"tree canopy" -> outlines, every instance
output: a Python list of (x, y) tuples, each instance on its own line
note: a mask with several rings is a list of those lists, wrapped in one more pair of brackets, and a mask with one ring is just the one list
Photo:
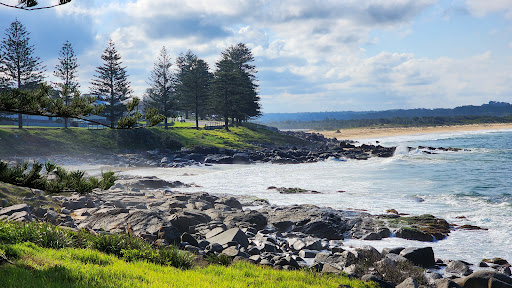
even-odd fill
[(121, 118), (126, 108), (125, 103), (131, 97), (132, 91), (125, 66), (122, 66), (121, 55), (117, 50), (113, 41), (111, 39), (100, 58), (103, 60), (103, 65), (96, 67), (96, 74), (91, 82), (91, 86), (90, 91), (92, 95), (96, 96), (99, 101), (106, 105), (106, 109), (102, 113), (109, 119), (110, 127), (115, 127), (116, 121)]
[(152, 108), (156, 108), (161, 114), (165, 116), (165, 129), (168, 129), (168, 117), (172, 117), (175, 116), (176, 107), (175, 90), (175, 76), (171, 70), (172, 63), (170, 55), (168, 55), (166, 48), (162, 47), (160, 54), (157, 60), (154, 64), (154, 68), (151, 72), (148, 83), (151, 87), (146, 90), (145, 96), (146, 102), (146, 106)]
[(41, 7), (38, 0), (18, 0), (18, 4), (14, 5), (7, 4), (3, 2), (0, 2), (0, 5), (7, 6), (7, 7), (19, 9), (24, 10), (38, 10), (51, 8), (66, 4), (71, 2), (73, 0), (58, 0), (57, 4), (42, 6)]

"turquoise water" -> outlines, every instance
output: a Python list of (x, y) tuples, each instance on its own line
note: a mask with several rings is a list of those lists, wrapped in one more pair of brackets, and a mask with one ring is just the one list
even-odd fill
[[(468, 231), (456, 230), (446, 239), (431, 244), (394, 238), (378, 241), (347, 241), (346, 245), (360, 245), (369, 244), (379, 248), (398, 246), (433, 246), (437, 257), (445, 259), (460, 259), (475, 263), (484, 258), (501, 257), (512, 262), (512, 131), (488, 131), (482, 132), (420, 135), (380, 138), (381, 145), (398, 145), (397, 153), (391, 158), (376, 158), (365, 161), (350, 160), (343, 162), (331, 160), (318, 163), (291, 165), (258, 164), (254, 165), (221, 165), (184, 170), (168, 169), (135, 170), (127, 173), (141, 175), (154, 175), (166, 179), (198, 184), (202, 188), (189, 188), (182, 191), (203, 191), (266, 198), (273, 204), (283, 205), (298, 204), (312, 204), (340, 209), (361, 209), (378, 214), (392, 208), (404, 213), (415, 215), (428, 213), (443, 218), (457, 225), (469, 224), (487, 228), (487, 231)], [(285, 195), (266, 188), (270, 186), (285, 187), (299, 187), (319, 191), (323, 194), (307, 195)], [(441, 152), (437, 154), (426, 154), (419, 150), (408, 151), (407, 146), (457, 147), (466, 149), (458, 152)], [(370, 139), (363, 142), (376, 142)]]

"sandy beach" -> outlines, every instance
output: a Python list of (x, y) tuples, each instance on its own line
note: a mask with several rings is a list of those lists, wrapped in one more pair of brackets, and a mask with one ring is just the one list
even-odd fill
[(406, 135), (431, 134), (436, 133), (442, 133), (466, 131), (495, 130), (512, 129), (512, 123), (498, 123), (494, 124), (482, 124), (460, 125), (447, 126), (427, 127), (417, 127), (395, 128), (377, 128), (373, 127), (369, 128), (361, 128), (339, 129), (340, 132), (334, 131), (310, 131), (322, 134), (327, 137), (336, 138), (340, 140), (349, 139), (353, 140), (366, 139), (372, 139), (376, 138)]

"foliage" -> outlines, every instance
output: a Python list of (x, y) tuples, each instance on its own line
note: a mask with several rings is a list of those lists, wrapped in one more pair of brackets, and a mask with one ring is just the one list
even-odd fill
[(150, 75), (149, 80), (150, 88), (147, 89), (145, 97), (147, 106), (154, 109), (165, 116), (165, 129), (168, 129), (168, 122), (167, 118), (175, 116), (176, 107), (175, 90), (174, 86), (175, 76), (170, 69), (172, 65), (171, 59), (167, 52), (166, 47), (161, 48), (160, 55), (155, 63)]
[(6, 265), (0, 266), (0, 277), (2, 281), (2, 287), (24, 287), (28, 288), (43, 287), (97, 287), (101, 288), (112, 287), (254, 287), (262, 288), (273, 287), (340, 287), (346, 285), (356, 288), (368, 287), (377, 287), (375, 283), (356, 280), (351, 280), (347, 277), (334, 275), (325, 275), (304, 271), (286, 271), (240, 262), (228, 267), (217, 265), (210, 265), (206, 267), (186, 270), (152, 264), (143, 261), (127, 262), (114, 257), (92, 250), (67, 248), (58, 250), (41, 248), (29, 243), (20, 243), (11, 245), (2, 245), (1, 249), (9, 251), (9, 255), (16, 255), (13, 265)]
[(251, 51), (245, 44), (241, 43), (230, 47), (223, 52), (220, 59), (216, 64), (217, 70), (214, 74), (211, 102), (212, 109), (224, 118), (225, 125), (225, 129), (228, 130), (228, 118), (237, 119), (237, 123), (248, 120), (251, 117), (255, 117), (261, 114), (255, 73), (257, 72), (254, 65), (249, 64), (255, 60)]
[[(83, 230), (76, 232), (46, 223), (30, 223), (0, 222), (0, 244), (13, 244), (26, 242), (30, 242), (40, 247), (46, 248), (59, 249), (71, 247), (76, 248), (85, 248), (95, 250), (122, 258), (127, 261), (146, 261), (161, 265), (166, 265), (184, 269), (191, 268), (194, 260), (194, 255), (171, 246), (167, 247), (156, 247), (140, 238), (119, 233), (109, 234), (91, 234)], [(4, 250), (0, 245), (0, 249)]]
[[(63, 100), (65, 105), (68, 106), (70, 101), (71, 95), (77, 89), (79, 85), (77, 81), (77, 70), (78, 66), (77, 59), (74, 53), (74, 50), (68, 40), (63, 45), (59, 54), (58, 63), (55, 68), (54, 75), (63, 81), (60, 83), (56, 83), (56, 86), (60, 88), (60, 95)], [(66, 116), (65, 121), (65, 128), (69, 127), (68, 126), (68, 119)]]
[[(5, 36), (0, 44), (0, 90), (13, 88), (22, 89), (33, 89), (37, 87), (38, 83), (44, 79), (43, 73), (44, 69), (38, 56), (34, 56), (34, 46), (29, 44), (29, 35), (22, 23), (16, 19), (6, 31)], [(14, 93), (9, 96), (15, 98), (11, 101), (23, 101), (16, 96), (22, 96), (23, 94)], [(23, 127), (22, 114), (18, 114), (18, 126), (20, 129)], [(0, 101), (0, 107), (4, 105)]]
[[(50, 193), (57, 193), (67, 191), (75, 191), (82, 194), (88, 193), (96, 188), (109, 189), (117, 178), (112, 172), (102, 173), (101, 181), (93, 177), (85, 177), (85, 172), (81, 171), (67, 171), (61, 167), (49, 162), (43, 164), (35, 162), (31, 165), (27, 162), (17, 164), (11, 167), (6, 162), (0, 161), (0, 181), (20, 186), (44, 190)], [(42, 176), (41, 172), (44, 165), (45, 172)]]
[(130, 98), (132, 91), (128, 78), (126, 67), (122, 66), (121, 57), (115, 46), (114, 42), (110, 39), (101, 57), (103, 61), (103, 65), (96, 68), (96, 74), (91, 82), (91, 86), (90, 90), (91, 94), (96, 96), (98, 100), (106, 103), (106, 107), (102, 114), (108, 117), (110, 123), (110, 127), (115, 127), (116, 120), (120, 119), (125, 110), (125, 106), (124, 102)]
[(39, 3), (37, 0), (18, 0), (18, 4), (16, 5), (11, 5), (1, 2), (0, 1), (0, 5), (6, 6), (7, 7), (19, 9), (24, 10), (38, 10), (51, 8), (66, 4), (71, 2), (73, 0), (59, 0), (57, 4), (46, 6), (39, 6), (38, 7)]
[(193, 111), (195, 115), (196, 125), (196, 129), (200, 128), (198, 123), (200, 115), (205, 116), (207, 111), (210, 93), (210, 84), (213, 76), (209, 71), (209, 66), (204, 60), (200, 59), (189, 50), (186, 55), (181, 55), (177, 60), (178, 71), (176, 89), (179, 101), (180, 110)]
[(44, 78), (43, 74), (44, 68), (40, 59), (40, 58), (34, 55), (35, 49), (33, 45), (30, 45), (29, 33), (21, 22), (16, 19), (6, 30), (5, 36), (0, 45), (0, 65), (8, 81), (10, 87), (14, 87), (19, 89), (24, 88), (35, 88)]
[(222, 253), (217, 255), (217, 254), (212, 253), (212, 254), (207, 255), (206, 260), (209, 264), (215, 264), (225, 266), (230, 266), (233, 262), (232, 258), (230, 256), (223, 254)]

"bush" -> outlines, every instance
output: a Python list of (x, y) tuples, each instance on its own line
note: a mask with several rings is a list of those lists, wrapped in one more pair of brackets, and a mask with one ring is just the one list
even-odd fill
[[(0, 251), (4, 251), (9, 259), (17, 255), (7, 255), (10, 253), (4, 244), (14, 244), (18, 243), (29, 242), (41, 247), (46, 248), (59, 249), (68, 247), (93, 249), (108, 254), (114, 255), (128, 261), (146, 261), (157, 264), (171, 266), (183, 269), (192, 268), (195, 257), (192, 253), (180, 250), (175, 247), (164, 247), (158, 248), (140, 238), (118, 233), (93, 235), (84, 230), (81, 230), (77, 232), (64, 229), (50, 224), (42, 223), (26, 223), (4, 222), (0, 221)], [(104, 261), (101, 259), (90, 259), (90, 261)]]
[[(105, 190), (111, 187), (117, 179), (113, 172), (102, 172), (102, 180), (92, 177), (86, 177), (84, 171), (73, 171), (69, 172), (53, 163), (47, 162), (43, 164), (35, 162), (31, 165), (27, 162), (10, 167), (7, 163), (0, 161), (0, 181), (20, 186), (45, 190), (47, 193), (57, 193), (67, 191), (75, 191), (81, 194), (89, 193), (96, 188), (100, 188)], [(45, 168), (45, 174), (41, 174), (43, 167)]]

